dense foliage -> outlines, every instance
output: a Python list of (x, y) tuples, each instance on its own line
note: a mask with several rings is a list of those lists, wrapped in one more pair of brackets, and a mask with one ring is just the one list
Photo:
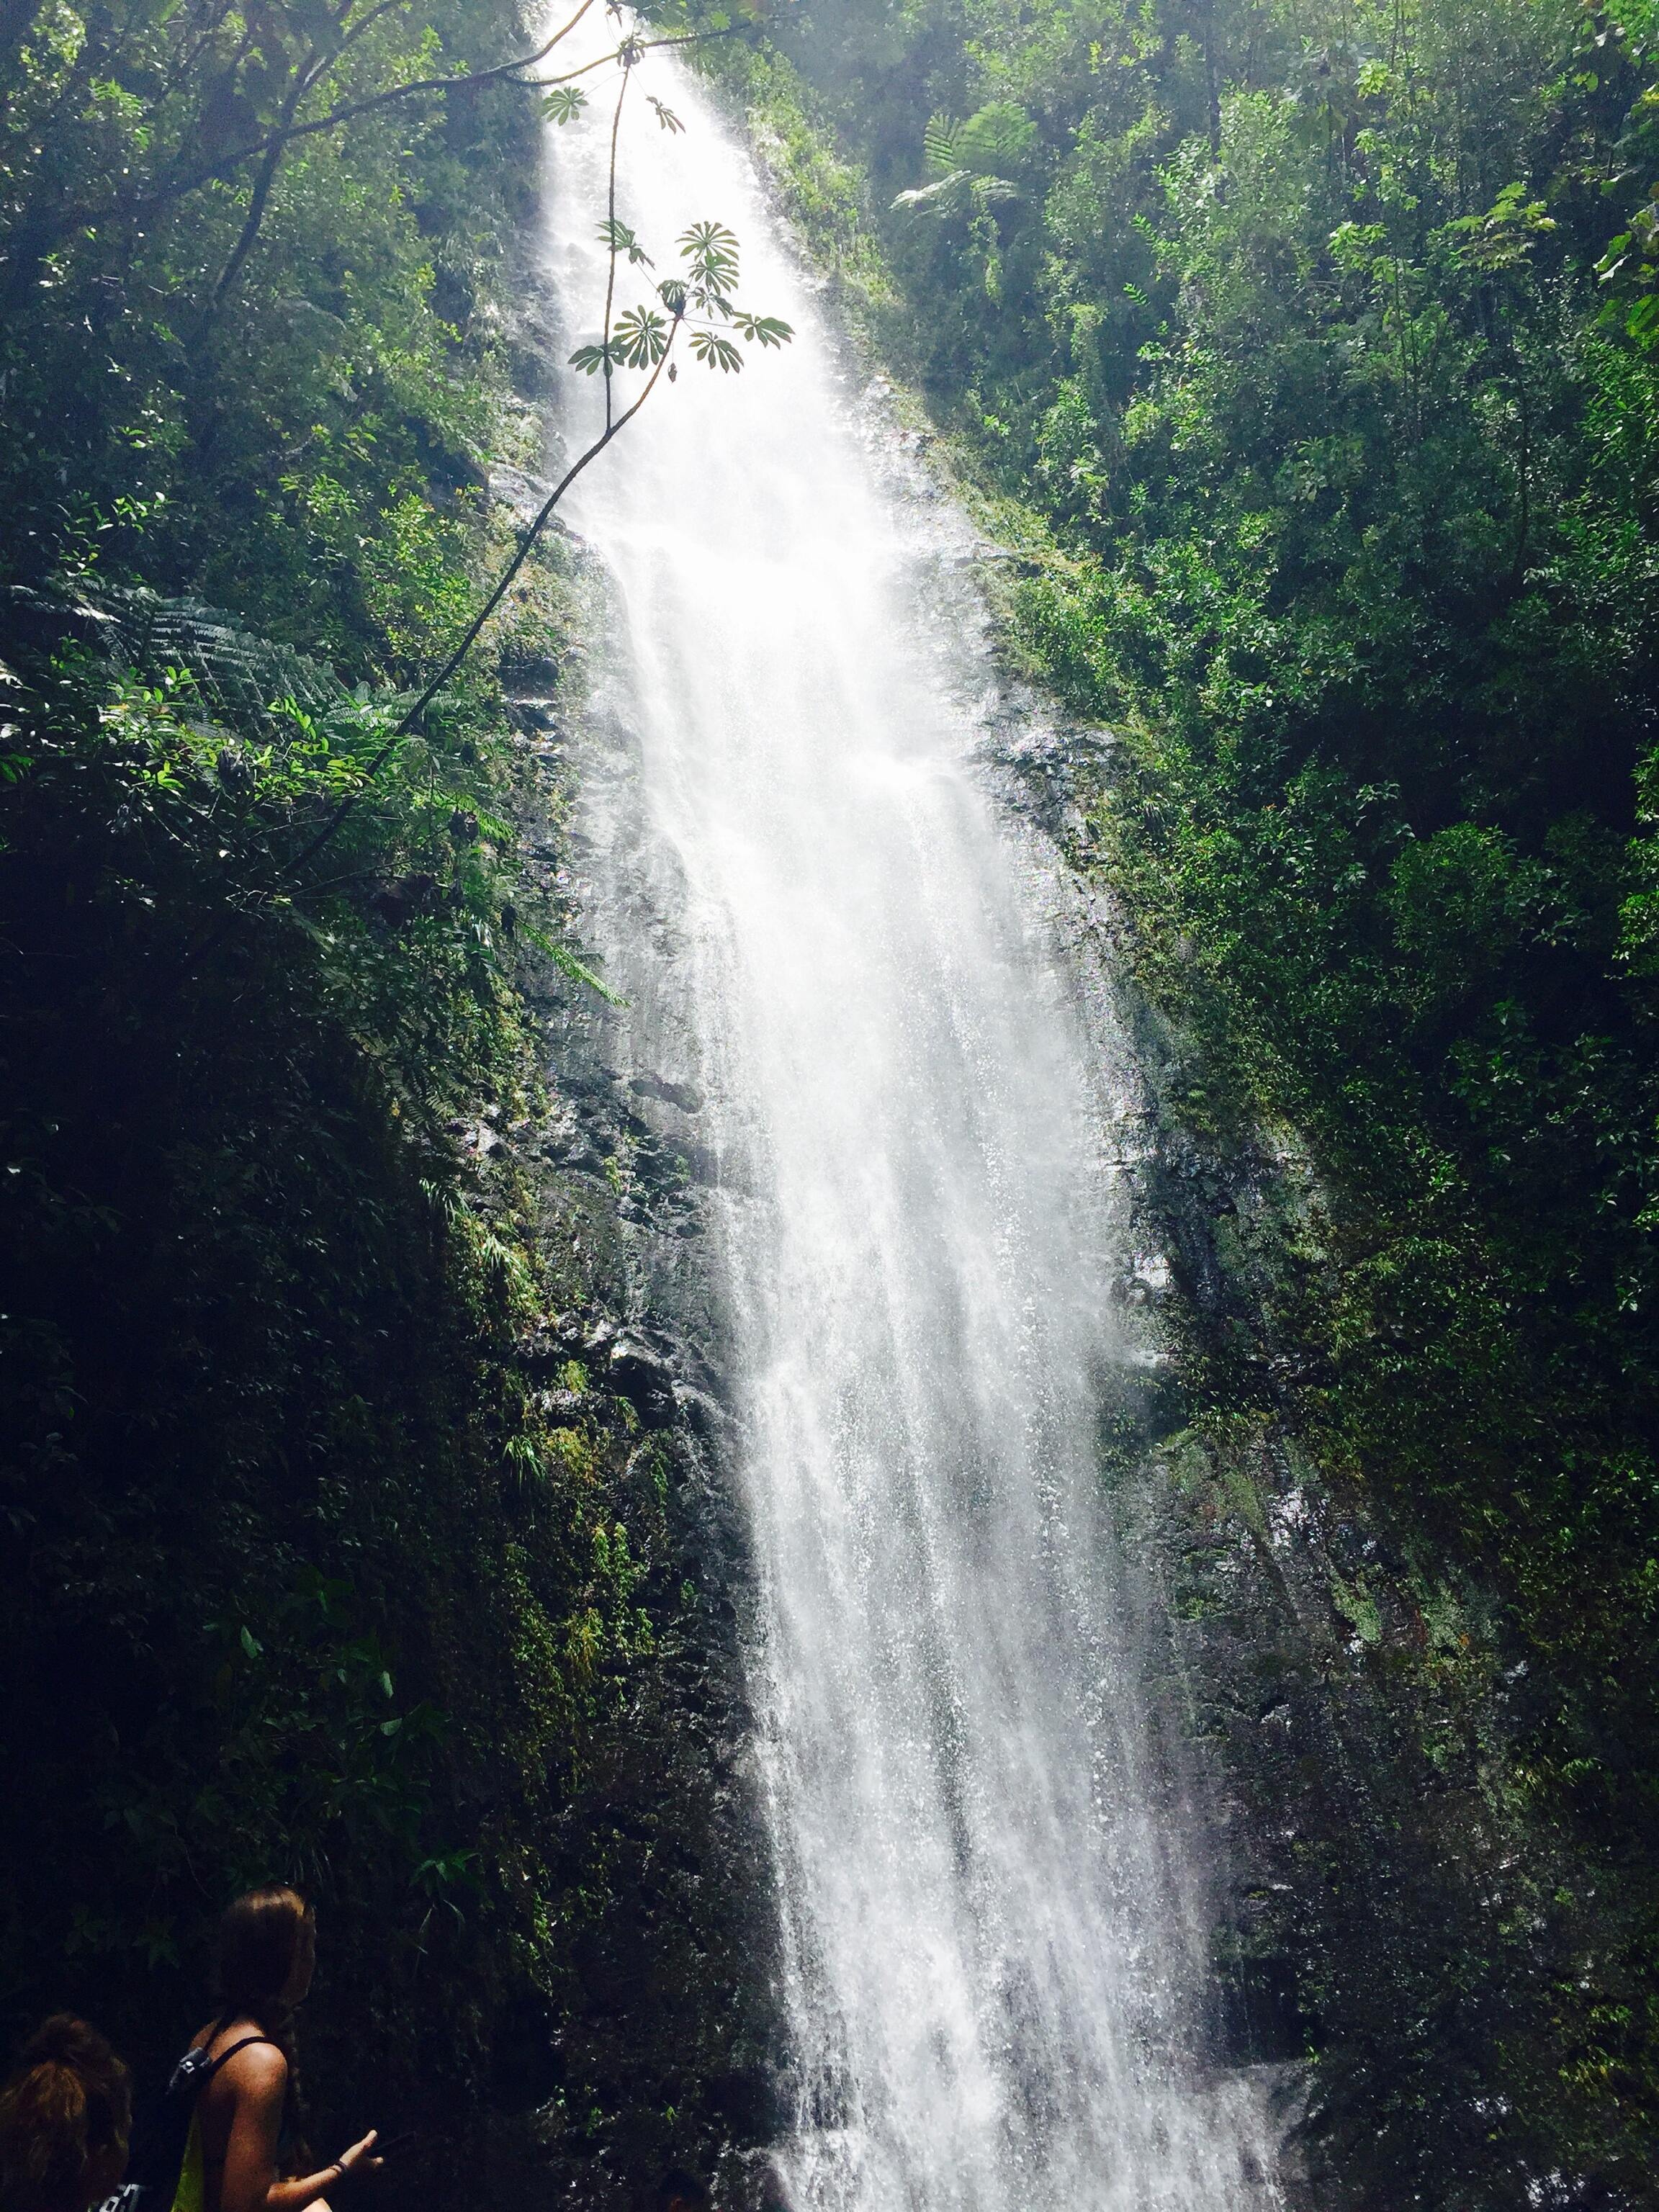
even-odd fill
[[(781, 38), (795, 70), (739, 68), (799, 215), (992, 483), (1030, 515), (1011, 630), (1026, 665), (1117, 735), (1079, 854), (1121, 894), (1144, 980), (1190, 1044), (1186, 1120), (1218, 1134), (1288, 1125), (1312, 1146), (1324, 1197), (1261, 1282), (1267, 1335), (1221, 1329), (1209, 1347), (1216, 1404), (1284, 1412), (1418, 1548), (1495, 1587), (1521, 1739), (1485, 1818), (1560, 1838), (1561, 1885), (1489, 1898), (1487, 1953), (1431, 1963), (1401, 2000), (1392, 2054), (1354, 2094), (1348, 2179), (1384, 2202), (1648, 2202), (1659, 2102), (1656, 1650), (1659, 1150), (1655, 847), (1659, 690), (1659, 103), (1652, 12), (1548, 0), (811, 0)], [(1302, 1991), (1315, 2039), (1335, 2034), (1357, 1972), (1340, 1958)], [(1529, 1993), (1496, 2026), (1480, 1990), (1524, 1971)]]
[[(506, 533), (483, 496), (487, 461), (519, 444), (501, 304), (501, 245), (532, 160), (528, 100), (490, 76), (532, 40), (480, 2), (0, 0), (1, 1981), (10, 2020), (70, 1996), (139, 2045), (191, 2025), (204, 1935), (227, 1887), (296, 1874), (334, 1911), (331, 2020), (358, 2078), (464, 2087), (489, 2041), (483, 2008), (545, 1996), (556, 1899), (580, 1916), (582, 1778), (600, 1765), (649, 1632), (641, 1564), (662, 1467), (543, 1322), (592, 1292), (582, 1273), (556, 1282), (520, 1137), (538, 1083), (523, 988), (554, 987), (557, 915), (520, 879), (504, 817), (517, 796), (500, 672), (562, 620), (555, 570), (526, 571), (525, 598), (416, 738), (370, 777), (402, 691), (431, 673), (473, 611)], [(1311, 1144), (1324, 1201), (1261, 1290), (1266, 1339), (1218, 1331), (1210, 1387), (1233, 1417), (1286, 1410), (1406, 1540), (1479, 1571), (1498, 1593), (1517, 1732), (1483, 1819), (1535, 1840), (1525, 1875), (1406, 1977), (1370, 2070), (1326, 2088), (1349, 2184), (1376, 2203), (1627, 2204), (1644, 2200), (1657, 2109), (1654, 1237), (1659, 1219), (1659, 98), (1652, 8), (1562, 0), (810, 0), (779, 31), (872, 189), (805, 127), (780, 64), (734, 64), (778, 129), (801, 213), (1001, 489), (1042, 517), (1011, 610), (1026, 662), (1117, 738), (1079, 859), (1107, 870), (1127, 904), (1147, 985), (1193, 1042), (1188, 1117), (1222, 1135), (1276, 1121)], [(1350, 1897), (1324, 1926), (1328, 1963), (1301, 1992), (1336, 2084), (1355, 1968), (1330, 1929), (1364, 1930), (1372, 1901)]]
[[(589, 1384), (580, 1340), (605, 1294), (603, 1222), (562, 1218), (533, 1156), (544, 1048), (528, 1002), (592, 988), (558, 938), (556, 793), (532, 781), (503, 684), (548, 692), (569, 621), (556, 558), (527, 567), (482, 652), (401, 747), (385, 751), (410, 686), (441, 665), (512, 545), (483, 489), (491, 458), (537, 459), (507, 379), (501, 257), (534, 188), (535, 101), (500, 80), (373, 105), (412, 80), (477, 76), (535, 41), (489, 7), (21, 4), (0, 10), (0, 1527), (2, 2023), (6, 2039), (54, 2004), (81, 2003), (141, 2060), (173, 2050), (203, 2016), (213, 1922), (239, 1884), (285, 1875), (318, 1896), (325, 1935), (312, 2040), (329, 2127), (406, 2116), (453, 2130), (475, 2115), (501, 2021), (542, 2021), (583, 1917), (600, 1907), (604, 1778), (678, 1582), (646, 1589), (666, 1463), (621, 1396)], [(522, 861), (514, 815), (541, 821), (548, 865)], [(546, 2034), (528, 2087), (548, 2097)]]

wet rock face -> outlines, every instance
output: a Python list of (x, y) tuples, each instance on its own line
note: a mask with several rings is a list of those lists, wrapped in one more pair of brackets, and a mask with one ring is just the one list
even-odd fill
[(647, 1526), (658, 1508), (663, 1533), (646, 1566), (656, 1650), (636, 1672), (634, 1698), (601, 1771), (583, 1778), (565, 1843), (572, 1875), (556, 1985), (514, 1994), (494, 2022), (487, 2194), (498, 2205), (618, 2207), (647, 2203), (657, 2176), (672, 2162), (710, 2173), (724, 2163), (749, 2183), (757, 2153), (779, 2130), (783, 2066), (771, 1985), (775, 1925), (750, 1754), (752, 1731), (740, 1649), (750, 1590), (745, 1541), (708, 1431), (724, 1424), (705, 1369), (660, 1314), (630, 1317), (592, 1307), (552, 1322), (524, 1355), (540, 1378), (584, 1372), (584, 1390), (553, 1389), (591, 1421), (604, 1406), (635, 1440), (619, 1504)]
[[(708, 1321), (700, 1185), (686, 1132), (702, 1102), (686, 1084), (617, 1071), (612, 1018), (592, 991), (551, 975), (537, 1003), (546, 1034), (550, 1104), (544, 1126), (514, 1133), (520, 1152), (538, 1162), (541, 1241), (561, 1302), (516, 1348), (518, 1364), (550, 1415), (575, 1433), (610, 1435), (625, 1462), (614, 1502), (643, 1573), (637, 1596), (651, 1623), (651, 1654), (631, 1668), (629, 1700), (591, 1772), (570, 1777), (554, 1854), (559, 1880), (541, 1909), (557, 1915), (555, 1977), (508, 1990), (494, 2014), (479, 2197), (495, 2206), (614, 2212), (653, 2203), (657, 2179), (670, 2164), (722, 2179), (722, 2203), (740, 2212), (779, 2200), (763, 2152), (781, 2129), (788, 2081), (775, 1992), (776, 1920), (755, 1778), (744, 1657), (753, 1601), (748, 1544), (722, 1457), (728, 1422)], [(531, 865), (553, 887), (568, 855), (561, 703), (533, 696), (557, 671), (526, 665), (507, 672), (527, 744), (520, 832)]]
[(1226, 1840), (1214, 1925), (1217, 2062), (1275, 2069), (1290, 2141), (1291, 2197), (1310, 2208), (1634, 2206), (1648, 2200), (1607, 2176), (1565, 2170), (1553, 2107), (1559, 2063), (1556, 1992), (1574, 1971), (1564, 1903), (1585, 1881), (1568, 1844), (1537, 1812), (1521, 1749), (1530, 1687), (1492, 1595), (1310, 1454), (1298, 1431), (1298, 1357), (1267, 1322), (1285, 1271), (1306, 1268), (1316, 1200), (1306, 1167), (1282, 1148), (1222, 1144), (1194, 1133), (1173, 1102), (1181, 1075), (1149, 1016), (1145, 1033), (1155, 1129), (1143, 1200), (1174, 1267), (1164, 1308), (1176, 1351), (1171, 1384), (1121, 1492), (1133, 1543), (1157, 1584), (1184, 1736), (1199, 1751), (1215, 1831)]
[(1287, 2132), (1285, 2182), (1293, 2204), (1319, 2212), (1645, 2206), (1652, 2188), (1617, 2148), (1601, 2166), (1562, 2091), (1574, 2057), (1562, 2011), (1590, 1953), (1632, 1944), (1618, 1902), (1602, 1904), (1589, 1852), (1541, 1810), (1525, 1748), (1543, 1692), (1515, 1650), (1494, 1594), (1423, 1538), (1404, 1499), (1392, 1511), (1310, 1450), (1318, 1339), (1282, 1327), (1326, 1296), (1328, 1198), (1291, 1132), (1242, 1128), (1228, 1092), (1134, 984), (1135, 940), (1092, 847), (1091, 793), (1111, 770), (1100, 732), (1061, 733), (1052, 744), (1006, 749), (1018, 798), (1069, 856), (1144, 1093), (1124, 1135), (1142, 1249), (1166, 1256), (1163, 1275), (1140, 1266), (1118, 1286), (1121, 1305), (1154, 1315), (1169, 1350), (1158, 1380), (1127, 1413), (1104, 1457), (1127, 1547), (1149, 1577), (1147, 1634), (1169, 1756), (1218, 1846), (1213, 1874), (1212, 2063), (1260, 2069)]
[(652, 1429), (670, 1428), (675, 1424), (679, 1411), (675, 1393), (676, 1376), (672, 1363), (659, 1342), (653, 1345), (640, 1329), (623, 1329), (611, 1340), (605, 1352), (605, 1371), (610, 1386), (632, 1404), (643, 1426)]

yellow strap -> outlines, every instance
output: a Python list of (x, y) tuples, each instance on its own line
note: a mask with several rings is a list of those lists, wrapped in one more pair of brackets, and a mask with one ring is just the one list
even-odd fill
[(193, 2113), (179, 2180), (171, 2212), (205, 2212), (205, 2166), (198, 2116)]

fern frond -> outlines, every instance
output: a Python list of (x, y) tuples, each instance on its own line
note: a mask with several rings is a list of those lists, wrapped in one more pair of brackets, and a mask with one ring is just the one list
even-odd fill
[(941, 175), (962, 166), (957, 151), (957, 134), (960, 127), (955, 120), (941, 112), (934, 114), (927, 124), (923, 136), (923, 149), (926, 165), (930, 171)]

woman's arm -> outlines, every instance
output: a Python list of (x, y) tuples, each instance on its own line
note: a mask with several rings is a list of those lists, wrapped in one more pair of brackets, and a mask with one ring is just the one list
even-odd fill
[(219, 2193), (219, 2212), (264, 2212), (276, 2179), (276, 2152), (282, 2124), (289, 2065), (282, 2052), (269, 2044), (252, 2044), (228, 2062), (222, 2076), (234, 2100)]
[[(379, 2167), (382, 2161), (369, 2156), (378, 2132), (373, 2130), (329, 2166), (308, 2177), (273, 2181), (265, 2195), (265, 2212), (305, 2212), (305, 2209), (325, 2194), (360, 2164), (371, 2171)], [(232, 2212), (227, 2197), (222, 2212)]]
[(233, 2062), (239, 2075), (233, 2086), (235, 2100), (220, 2189), (220, 2212), (304, 2212), (356, 2166), (378, 2167), (381, 2161), (369, 2156), (376, 2135), (373, 2130), (326, 2167), (303, 2178), (278, 2179), (276, 2172), (276, 2154), (283, 2114), (289, 2065), (281, 2052), (270, 2045), (252, 2045)]

